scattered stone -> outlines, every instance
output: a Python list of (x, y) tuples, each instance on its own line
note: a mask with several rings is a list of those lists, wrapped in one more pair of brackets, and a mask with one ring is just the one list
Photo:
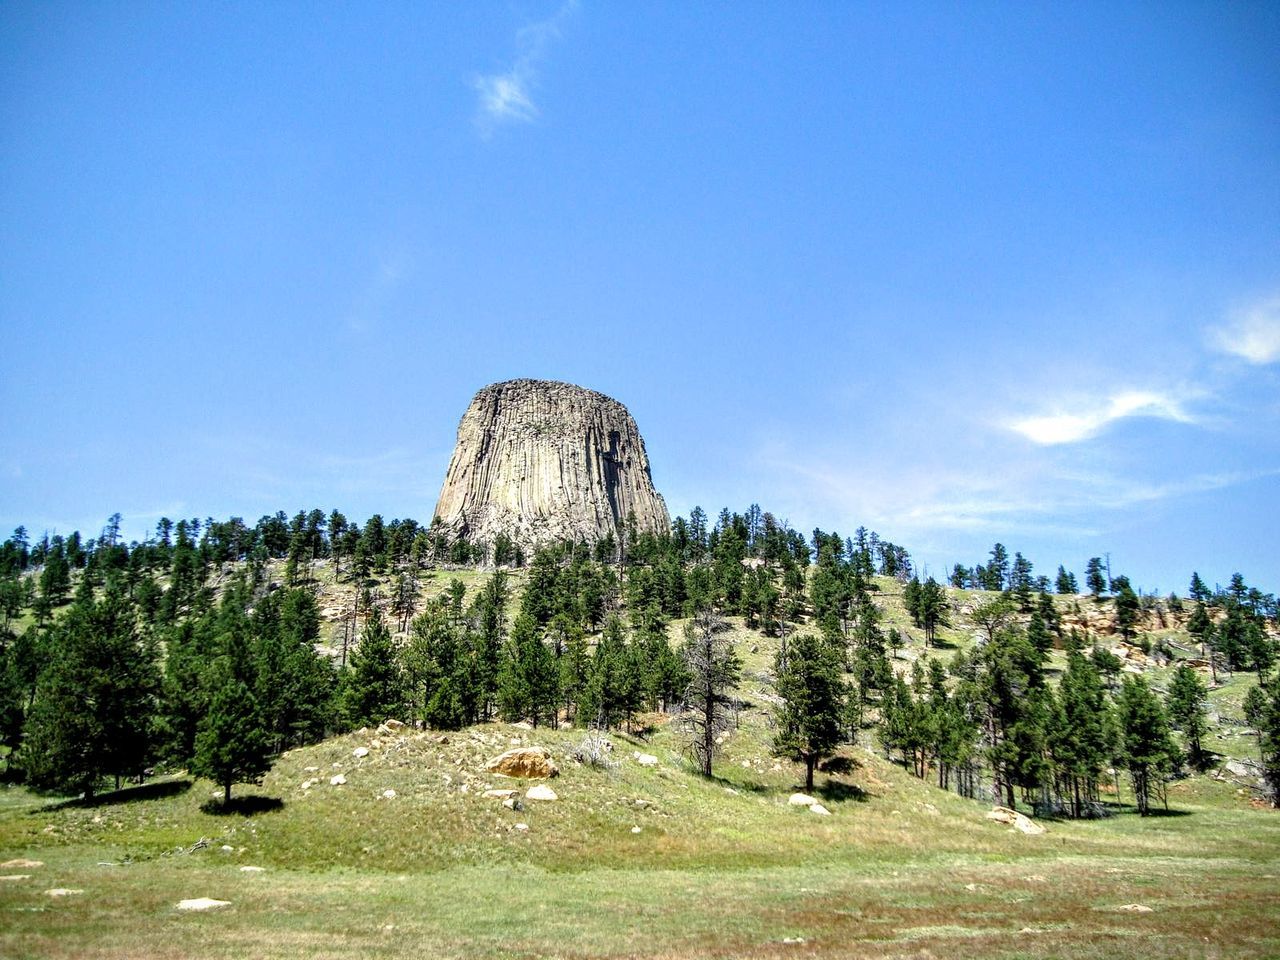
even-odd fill
[(344, 774), (336, 774), (330, 778), (330, 784), (333, 786), (337, 786), (345, 784), (347, 780)]
[(807, 942), (805, 938), (801, 937), (790, 937), (783, 939), (782, 943), (788, 945), (802, 945)]
[(380, 749), (383, 745), (381, 741), (376, 739), (370, 741), (370, 747), (374, 749)]
[(0, 881), (10, 882), (27, 880), (31, 878), (31, 874), (10, 874), (8, 875), (0, 875)]
[(177, 909), (185, 911), (201, 911), (220, 908), (231, 905), (229, 901), (219, 900), (206, 897), (185, 899), (177, 903)]
[(788, 802), (789, 806), (799, 806), (810, 807), (818, 803), (817, 799), (801, 793), (795, 793), (790, 796)]
[(530, 800), (547, 801), (556, 801), (559, 799), (555, 791), (545, 784), (537, 784), (526, 791), (525, 798)]
[(972, 892), (976, 892), (979, 888), (979, 884), (975, 883), (969, 883), (965, 885), (965, 890)]
[(821, 804), (819, 803), (814, 803), (807, 808), (812, 813), (824, 816), (830, 816), (830, 811)]
[(43, 892), (47, 895), (55, 898), (85, 893), (83, 889), (63, 888), (51, 888)]
[(638, 798), (634, 800), (634, 805), (638, 808), (644, 809), (651, 805), (649, 800), (642, 799)]
[(317, 766), (308, 766), (304, 768), (304, 772), (313, 773), (318, 772), (320, 768)]
[(319, 781), (315, 779), (306, 779), (301, 785), (301, 789), (305, 791), (308, 790)]
[(357, 758), (364, 758), (370, 753), (369, 748), (362, 746), (356, 748), (352, 751), (352, 755)]
[(244, 865), (239, 868), (240, 871), (244, 873), (260, 873), (265, 871), (265, 867), (250, 865)]
[(1120, 906), (1116, 909), (1123, 911), (1137, 913), (1148, 913), (1153, 912), (1153, 908), (1146, 905), (1135, 903), (1131, 903)]
[(487, 798), (507, 799), (515, 795), (516, 791), (512, 789), (490, 789), (483, 792), (482, 797)]
[(390, 731), (395, 731), (404, 729), (407, 725), (403, 722), (389, 717), (379, 728), (379, 732), (382, 732), (382, 728), (385, 728)]
[(30, 869), (45, 866), (43, 861), (21, 858), (12, 859), (0, 864), (0, 868), (7, 869)]
[(230, 845), (222, 845), (220, 848), (221, 852), (228, 853), (234, 852), (234, 848)]
[(534, 728), (528, 721), (518, 721), (509, 725), (515, 728), (528, 731), (532, 731)]
[(390, 788), (383, 791), (382, 796), (383, 799), (396, 799), (397, 793), (394, 789), (390, 789)]
[(499, 775), (517, 778), (534, 779), (555, 777), (558, 773), (558, 769), (547, 750), (539, 746), (514, 748), (485, 763), (485, 769)]
[(634, 752), (634, 757), (641, 766), (652, 767), (658, 765), (658, 758), (653, 755), (638, 752)]
[(529, 828), (527, 824), (522, 822), (519, 822), (514, 825), (515, 830), (523, 832), (528, 831)]
[(638, 825), (631, 828), (631, 834), (638, 834), (642, 832), (642, 828)]
[(522, 811), (524, 807), (522, 802), (519, 798), (512, 797), (503, 800), (503, 807), (515, 811)]
[(1045, 828), (1031, 820), (1022, 814), (1004, 806), (996, 806), (985, 815), (987, 819), (1010, 825), (1014, 829), (1024, 834), (1031, 835), (1045, 834)]

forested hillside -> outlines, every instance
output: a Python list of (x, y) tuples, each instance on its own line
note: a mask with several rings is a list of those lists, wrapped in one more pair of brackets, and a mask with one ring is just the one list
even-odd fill
[(668, 535), (643, 534), (546, 547), (527, 557), (505, 537), (488, 544), (449, 541), (438, 528), (374, 516), (361, 526), (320, 510), (241, 521), (163, 520), (146, 542), (121, 543), (118, 516), (94, 539), (52, 536), (33, 543), (21, 527), (0, 547), (0, 596), (3, 600), (0, 730), (8, 777), (41, 789), (85, 795), (160, 771), (186, 768), (219, 784), (229, 802), (234, 784), (258, 781), (284, 750), (391, 719), (439, 731), (500, 719), (540, 727), (643, 730), (671, 724), (694, 767), (711, 777), (747, 690), (770, 707), (768, 748), (813, 787), (815, 770), (847, 743), (874, 747), (937, 788), (1062, 818), (1096, 818), (1126, 794), (1142, 814), (1164, 804), (1170, 781), (1199, 773), (1228, 776), (1273, 801), (1280, 782), (1280, 681), (1276, 680), (1277, 600), (1236, 575), (1225, 588), (1210, 588), (1192, 573), (1187, 597), (1147, 595), (1097, 557), (1084, 563), (1085, 593), (1063, 565), (1050, 578), (999, 543), (978, 565), (956, 564), (945, 584), (916, 575), (908, 550), (861, 528), (851, 539), (817, 529), (805, 537), (754, 505), (742, 514), (678, 517)]

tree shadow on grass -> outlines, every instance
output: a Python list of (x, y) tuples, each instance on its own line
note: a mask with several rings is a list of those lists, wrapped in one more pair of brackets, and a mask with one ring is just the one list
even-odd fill
[(88, 808), (167, 798), (187, 792), (194, 785), (191, 779), (176, 779), (122, 787), (121, 789), (97, 794), (87, 798), (81, 797), (55, 802), (40, 808), (42, 812), (46, 811), (51, 812), (65, 809)]
[(201, 812), (216, 816), (249, 816), (275, 812), (283, 809), (285, 805), (281, 798), (258, 795), (245, 795), (232, 798), (228, 803), (218, 799), (211, 799), (202, 804), (200, 808)]
[(856, 785), (828, 778), (827, 782), (821, 786), (815, 786), (815, 793), (817, 797), (830, 802), (842, 802), (847, 801), (866, 802), (869, 798), (869, 794), (864, 790)]

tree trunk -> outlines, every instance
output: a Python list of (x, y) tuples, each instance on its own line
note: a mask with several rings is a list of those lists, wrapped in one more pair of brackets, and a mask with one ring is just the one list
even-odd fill
[(814, 772), (816, 764), (816, 756), (811, 755), (806, 757), (806, 790), (811, 792), (814, 787)]
[(231, 784), (229, 781), (224, 784), (224, 806), (229, 806), (231, 802)]

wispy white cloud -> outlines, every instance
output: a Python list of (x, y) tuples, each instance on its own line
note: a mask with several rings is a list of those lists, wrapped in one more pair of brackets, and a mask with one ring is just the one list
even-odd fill
[(1219, 351), (1239, 357), (1252, 364), (1259, 365), (1269, 364), (1280, 360), (1280, 295), (1259, 302), (1240, 312), (1225, 324), (1209, 329), (1209, 340), (1212, 346)]
[(561, 37), (563, 24), (576, 10), (578, 0), (566, 0), (552, 17), (525, 26), (516, 33), (517, 56), (509, 69), (477, 76), (472, 80), (479, 99), (476, 124), (483, 135), (488, 136), (498, 125), (511, 122), (532, 122), (541, 114), (533, 98), (539, 69), (551, 45)]
[(1015, 419), (1005, 424), (1013, 431), (1040, 445), (1056, 445), (1074, 443), (1093, 438), (1111, 424), (1122, 419), (1140, 417), (1160, 419), (1183, 423), (1194, 423), (1197, 419), (1185, 409), (1179, 399), (1160, 392), (1137, 390), (1126, 390), (1112, 395), (1104, 401), (1072, 411), (1067, 410)]

